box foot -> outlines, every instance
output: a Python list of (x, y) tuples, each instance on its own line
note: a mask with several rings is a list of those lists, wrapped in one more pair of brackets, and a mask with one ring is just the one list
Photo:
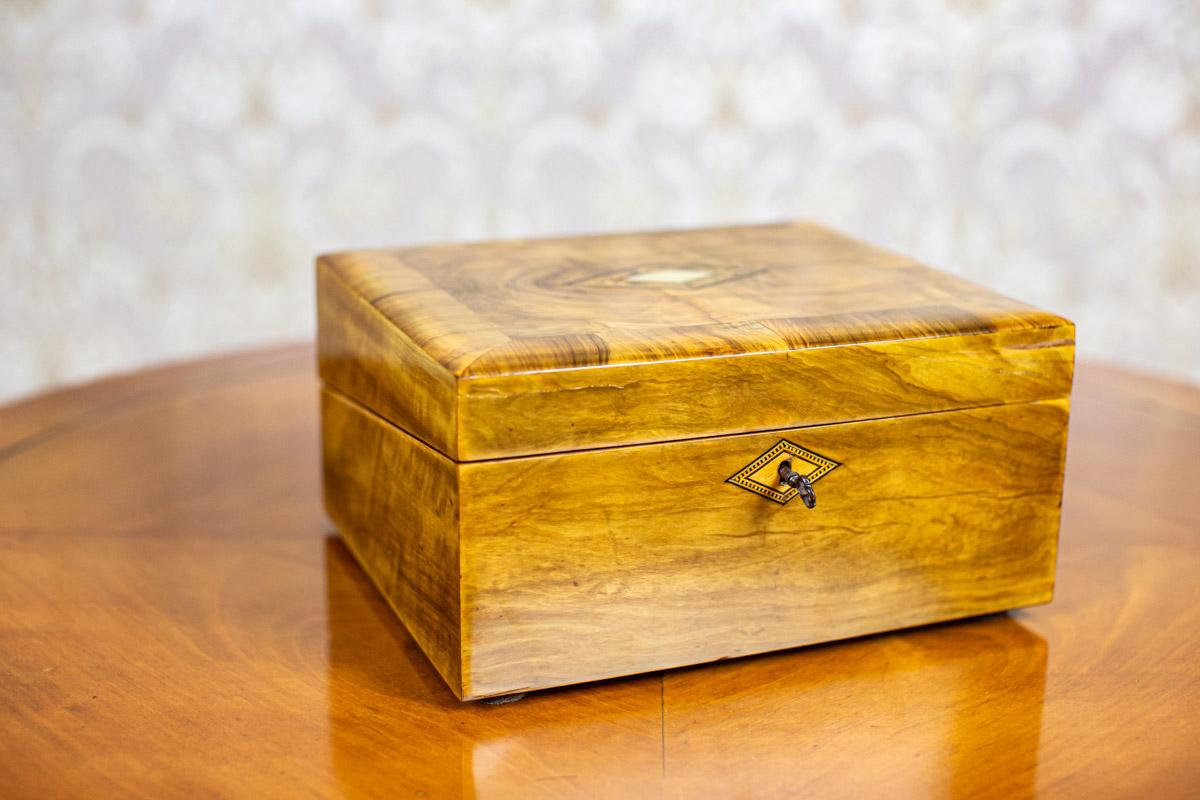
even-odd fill
[(521, 692), (521, 693), (485, 698), (480, 702), (491, 705), (502, 705), (517, 702), (525, 697), (527, 693)]

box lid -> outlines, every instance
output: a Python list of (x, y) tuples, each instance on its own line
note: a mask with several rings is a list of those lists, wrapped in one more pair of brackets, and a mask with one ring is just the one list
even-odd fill
[(456, 460), (477, 460), (805, 426), (1068, 396), (1070, 392), (1075, 330), (1069, 321), (819, 226), (797, 223), (696, 230), (420, 247), (324, 255), (318, 259), (319, 359), (324, 383)]

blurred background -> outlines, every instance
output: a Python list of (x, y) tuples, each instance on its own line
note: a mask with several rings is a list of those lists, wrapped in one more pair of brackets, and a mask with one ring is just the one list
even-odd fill
[(1192, 0), (1106, 0), (1099, 2), (499, 2), (228, 2), (0, 0), (0, 399), (151, 363), (313, 335), (312, 259), (317, 251), (398, 244), (813, 218), (1075, 319), (1081, 359), (1104, 360), (1200, 383), (1200, 4)]

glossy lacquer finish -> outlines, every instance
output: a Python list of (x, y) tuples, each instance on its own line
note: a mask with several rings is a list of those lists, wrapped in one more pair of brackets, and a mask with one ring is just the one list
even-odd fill
[(1200, 493), (1200, 391), (1104, 369), (1081, 369), (1076, 384), (1055, 601), (1028, 611), (537, 694), (508, 705), (463, 704), (454, 698), (333, 532), (321, 509), (313, 351), (297, 347), (177, 367), (52, 395), (0, 410), (0, 793), (7, 797), (181, 796), (576, 797), (1190, 797), (1200, 785)]
[(1075, 331), (1070, 321), (816, 225), (786, 224), (350, 252), (321, 257), (317, 265), (320, 370), (324, 383), (458, 462), (788, 428), (1065, 397), (1070, 394)]
[[(349, 548), (456, 695), (471, 700), (704, 663), (1046, 603), (1052, 596), (1075, 335), (1071, 322), (808, 222), (784, 224), (347, 252), (317, 259), (317, 292), (326, 510)], [(842, 467), (820, 479), (821, 509), (806, 515), (772, 501), (780, 474), (769, 458), (738, 485), (728, 479), (782, 445), (810, 448), (817, 460)]]
[[(773, 432), (465, 464), (448, 460), (349, 400), (323, 392), (326, 509), (345, 542), (455, 693), (469, 700), (691, 665), (1049, 602), (1054, 580), (1068, 408), (1062, 399)], [(724, 479), (793, 439), (846, 462), (815, 483), (823, 495), (819, 510), (808, 512), (799, 500), (783, 506)], [(779, 478), (768, 464), (764, 483), (747, 483), (768, 491)]]

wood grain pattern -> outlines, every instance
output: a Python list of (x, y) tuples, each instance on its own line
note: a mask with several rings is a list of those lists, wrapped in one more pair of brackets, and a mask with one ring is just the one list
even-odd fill
[[(796, 224), (681, 232), (428, 247), (326, 256), (318, 261), (327, 508), (374, 580), (460, 697), (472, 699), (728, 658), (1044, 602), (1051, 592), (1074, 344), (1071, 323), (816, 226)], [(829, 442), (853, 461), (822, 490), (835, 496), (812, 515), (768, 507), (723, 481), (782, 437)]]
[(318, 363), (323, 379), (384, 416), (408, 432), (448, 453), (457, 452), (458, 413), (455, 381), (434, 359), (393, 325), (373, 311), (364, 298), (352, 292), (328, 269), (319, 268), (317, 274), (318, 324), (321, 334), (318, 339)]
[[(1052, 593), (1067, 416), (1067, 401), (1050, 401), (790, 431), (456, 465), (358, 406), (325, 393), (326, 447), (339, 461), (327, 474), (344, 469), (375, 478), (369, 502), (361, 486), (328, 491), (329, 507), (356, 549), (379, 538), (391, 546), (420, 536), (422, 524), (410, 533), (412, 505), (454, 494), (459, 513), (442, 536), (456, 539), (462, 586), (460, 632), (462, 675), (450, 683), (462, 698), (478, 698), (710, 661), (1046, 602)], [(724, 480), (783, 438), (844, 463), (817, 485), (818, 509), (777, 505)], [(397, 594), (397, 573), (429, 569), (421, 563), (385, 558), (364, 561), (367, 571), (404, 618), (426, 606), (425, 594)], [(409, 543), (417, 558), (443, 558), (447, 553)]]
[(455, 376), (477, 376), (787, 350), (862, 342), (1063, 326), (1063, 319), (808, 222), (665, 232), (433, 246), (327, 255), (320, 261)]
[(1074, 329), (1056, 328), (1049, 340), (1046, 330), (1023, 330), (973, 336), (943, 337), (764, 354), (752, 359), (740, 357), (609, 367), (602, 370), (556, 371), (459, 381), (459, 453), (470, 460), (686, 439), (707, 435), (751, 432), (1064, 397), (1070, 393), (1074, 364)]
[(311, 347), (220, 359), (125, 377), (0, 409), (0, 784), (6, 797), (477, 797), (481, 798), (880, 797), (1191, 797), (1200, 783), (1200, 595), (1199, 480), (1200, 390), (1082, 365), (1074, 395), (1055, 602), (1020, 612), (531, 695), (506, 707), (458, 703), (322, 515)]
[(1073, 370), (1074, 328), (1063, 319), (812, 224), (795, 224), (419, 248), (335, 254), (318, 259), (320, 317), (321, 371), (325, 382), (459, 461), (789, 427), (1066, 396)]
[[(326, 509), (342, 531), (346, 542), (454, 692), (462, 696), (461, 655), (459, 492), (456, 464), (372, 415), (351, 409), (348, 401), (328, 392), (322, 392), (323, 483)], [(387, 441), (393, 432), (403, 437), (402, 441)]]
[[(700, 663), (1048, 602), (1053, 590), (1067, 424), (1067, 402), (1059, 400), (762, 434), (463, 465), (460, 470), (465, 694), (484, 696)], [(814, 485), (819, 504), (810, 511), (797, 500), (784, 507), (723, 481), (783, 438), (842, 463)]]

